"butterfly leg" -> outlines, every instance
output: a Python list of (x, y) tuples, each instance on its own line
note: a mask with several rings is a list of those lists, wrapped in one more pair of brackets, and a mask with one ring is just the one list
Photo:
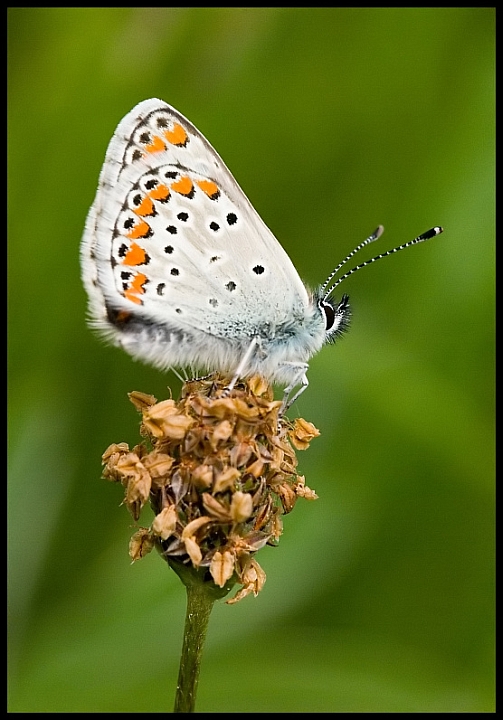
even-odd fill
[[(279, 413), (283, 415), (305, 390), (309, 383), (306, 373), (308, 367), (308, 363), (284, 363), (292, 366), (297, 370), (297, 374), (294, 376), (294, 380), (284, 389), (283, 402)], [(300, 386), (296, 393), (291, 398), (290, 395), (293, 389), (300, 384)]]
[(239, 378), (242, 376), (250, 359), (254, 353), (258, 345), (260, 345), (260, 338), (256, 335), (251, 341), (246, 351), (240, 361), (234, 373), (230, 383), (224, 391), (224, 395), (227, 396), (231, 392)]
[(180, 381), (182, 384), (186, 382), (187, 378), (185, 377), (180, 373), (178, 371), (175, 367), (170, 367), (169, 369), (171, 370)]

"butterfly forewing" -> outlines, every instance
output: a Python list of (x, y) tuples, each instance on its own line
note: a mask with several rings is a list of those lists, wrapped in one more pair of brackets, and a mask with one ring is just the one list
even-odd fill
[(274, 325), (283, 323), (296, 312), (302, 312), (308, 301), (307, 292), (287, 254), (260, 218), (215, 150), (191, 123), (173, 108), (159, 100), (147, 100), (136, 107), (121, 121), (109, 145), (94, 205), (89, 215), (83, 249), (96, 258), (96, 277), (86, 283), (102, 296), (94, 305), (99, 313), (104, 303), (118, 311), (146, 315), (154, 322), (168, 322), (220, 335), (242, 331), (249, 335), (253, 323)]

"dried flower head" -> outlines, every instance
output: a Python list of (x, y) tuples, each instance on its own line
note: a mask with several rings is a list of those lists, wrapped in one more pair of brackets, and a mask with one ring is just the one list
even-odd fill
[(252, 592), (256, 596), (265, 583), (265, 573), (253, 557), (265, 544), (277, 544), (282, 531), (281, 515), (292, 511), (298, 497), (316, 499), (316, 494), (305, 485), (304, 477), (297, 475), (295, 449), (305, 449), (320, 432), (310, 423), (301, 419), (292, 421), (280, 414), (281, 402), (274, 400), (271, 388), (260, 378), (253, 378), (237, 385), (228, 396), (223, 392), (228, 383), (225, 378), (213, 378), (185, 383), (180, 401), (170, 399), (159, 402), (153, 396), (138, 392), (128, 395), (142, 415), (141, 433), (146, 440), (130, 450), (126, 443), (113, 444), (103, 453), (104, 477), (112, 481), (121, 482), (125, 489), (125, 503), (136, 522), (143, 506), (149, 501), (155, 516), (150, 528), (140, 528), (130, 541), (130, 555), (134, 562), (156, 546), (167, 561), (207, 569), (214, 584), (221, 589), (234, 580), (243, 586), (228, 603), (236, 602)]

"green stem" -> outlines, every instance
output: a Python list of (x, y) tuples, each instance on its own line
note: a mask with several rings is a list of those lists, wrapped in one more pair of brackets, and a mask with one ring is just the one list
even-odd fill
[(221, 588), (215, 585), (209, 576), (207, 569), (188, 566), (172, 558), (168, 558), (168, 563), (181, 579), (186, 588), (187, 596), (187, 607), (182, 650), (174, 709), (174, 713), (185, 713), (194, 712), (202, 653), (207, 631), (210, 614), (215, 601), (226, 596), (236, 581), (234, 577)]
[(187, 596), (187, 607), (182, 650), (174, 709), (174, 713), (188, 713), (194, 711), (202, 653), (207, 631), (210, 614), (216, 598), (211, 596), (203, 585), (186, 584)]

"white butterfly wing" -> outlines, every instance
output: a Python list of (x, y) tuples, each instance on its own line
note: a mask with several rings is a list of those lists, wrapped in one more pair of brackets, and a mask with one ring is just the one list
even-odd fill
[(105, 332), (116, 319), (141, 318), (142, 322), (189, 332), (198, 331), (215, 338), (247, 339), (265, 332), (274, 334), (274, 327), (303, 318), (309, 301), (308, 293), (289, 257), (256, 212), (217, 153), (196, 128), (177, 111), (161, 100), (151, 99), (140, 103), (121, 121), (109, 145), (95, 200), (88, 217), (82, 245), (83, 278), (89, 295), (92, 322)]

